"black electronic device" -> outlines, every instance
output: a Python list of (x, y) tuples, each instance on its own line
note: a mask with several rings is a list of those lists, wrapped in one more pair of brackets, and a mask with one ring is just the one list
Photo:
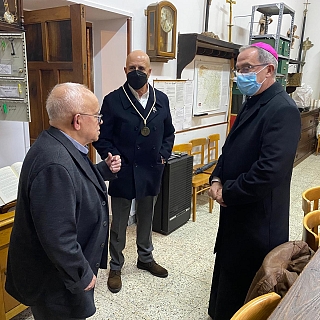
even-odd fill
[(155, 231), (167, 235), (187, 222), (190, 218), (191, 210), (192, 188), (193, 160), (193, 156), (185, 155), (178, 158), (174, 158), (167, 161), (163, 175), (161, 189), (155, 206), (155, 210), (153, 222), (153, 231)]

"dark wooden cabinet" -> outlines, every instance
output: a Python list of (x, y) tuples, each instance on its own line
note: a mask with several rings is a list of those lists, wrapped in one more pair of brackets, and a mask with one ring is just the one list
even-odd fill
[(316, 138), (316, 131), (318, 123), (319, 115), (319, 109), (317, 109), (307, 112), (301, 112), (301, 136), (299, 141), (295, 158), (294, 165), (296, 165), (302, 161), (315, 151), (317, 139)]

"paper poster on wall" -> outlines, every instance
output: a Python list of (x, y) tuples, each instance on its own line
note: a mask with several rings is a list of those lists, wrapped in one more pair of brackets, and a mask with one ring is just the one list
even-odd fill
[(192, 81), (188, 80), (154, 80), (153, 84), (155, 88), (163, 92), (168, 96), (171, 114), (174, 127), (176, 131), (179, 131), (191, 127), (192, 112), (193, 92), (193, 85)]
[(230, 70), (230, 63), (227, 59), (224, 63), (219, 62), (199, 61), (195, 61), (195, 89), (194, 96), (193, 115), (200, 115), (210, 113), (219, 113), (228, 111), (229, 101), (229, 92)]

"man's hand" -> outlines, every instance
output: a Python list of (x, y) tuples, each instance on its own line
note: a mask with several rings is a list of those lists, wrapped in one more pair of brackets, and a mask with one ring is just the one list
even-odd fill
[(208, 191), (208, 195), (214, 200), (220, 204), (221, 206), (226, 207), (226, 205), (223, 200), (222, 195), (222, 188), (223, 188), (221, 183), (217, 181), (215, 182), (213, 182), (209, 190)]
[(121, 159), (119, 155), (115, 155), (114, 157), (109, 151), (108, 156), (105, 160), (105, 161), (109, 168), (112, 173), (116, 173), (120, 171), (121, 167)]
[(92, 290), (95, 286), (96, 282), (96, 277), (94, 274), (93, 277), (90, 283), (84, 290), (84, 291), (88, 291)]

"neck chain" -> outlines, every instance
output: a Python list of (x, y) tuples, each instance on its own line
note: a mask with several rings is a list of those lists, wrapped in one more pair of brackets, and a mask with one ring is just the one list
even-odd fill
[(151, 107), (149, 112), (145, 119), (136, 107), (128, 95), (125, 89), (123, 85), (122, 88), (126, 96), (133, 107), (139, 115), (143, 120), (144, 126), (141, 130), (141, 134), (144, 136), (148, 136), (150, 133), (150, 128), (146, 126), (147, 120), (151, 112), (154, 108), (156, 101), (156, 97), (154, 88), (152, 86), (153, 91), (154, 99), (152, 107)]

